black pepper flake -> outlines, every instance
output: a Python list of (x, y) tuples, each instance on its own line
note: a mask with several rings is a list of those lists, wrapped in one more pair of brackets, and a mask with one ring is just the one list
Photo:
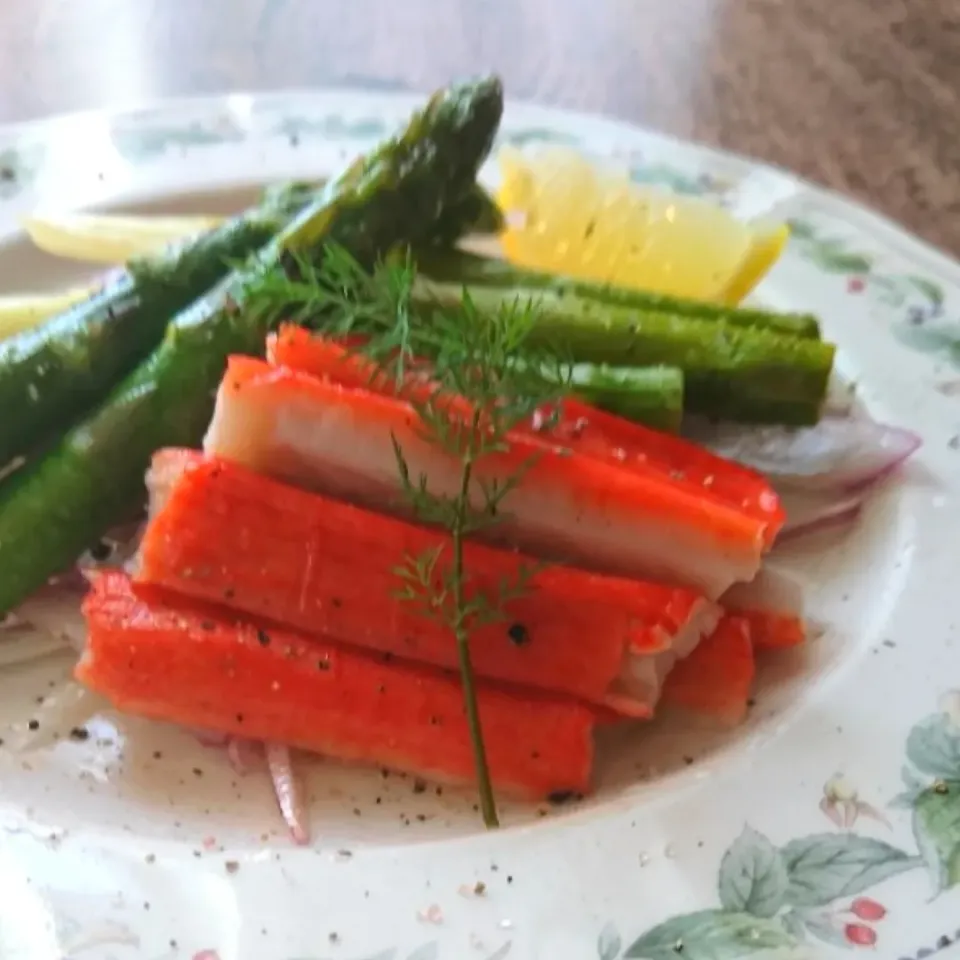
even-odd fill
[(226, 588), (223, 593), (224, 598), (228, 600), (235, 598), (235, 590), (232, 588)]
[(684, 764), (688, 766), (692, 765), (695, 761), (693, 756), (685, 755), (683, 759)]
[(384, 694), (385, 692), (385, 685), (381, 684), (379, 685), (378, 686), (378, 693), (380, 694)]
[(70, 732), (69, 735), (72, 740), (81, 741), (86, 741), (90, 735), (88, 730), (83, 727), (73, 727)]
[(415, 778), (413, 785), (413, 794), (422, 794), (427, 790), (427, 785), (425, 781), (419, 778)]
[(429, 718), (429, 723), (433, 726), (437, 726), (441, 725), (441, 719), (437, 716), (434, 715)]
[(89, 551), (92, 559), (98, 562), (103, 562), (109, 559), (113, 552), (113, 548), (110, 542), (103, 539), (101, 539), (91, 547)]
[(381, 656), (381, 662), (385, 664), (389, 664), (393, 662), (394, 656), (391, 652), (384, 652)]
[(581, 800), (583, 799), (583, 794), (570, 790), (553, 791), (547, 798), (548, 802), (554, 805), (561, 805)]
[(322, 672), (330, 671), (330, 662), (328, 658), (325, 657), (317, 661), (317, 669)]
[(508, 627), (507, 632), (508, 636), (513, 644), (517, 646), (523, 646), (530, 642), (530, 637), (529, 632), (526, 626), (519, 622), (515, 622)]
[(507, 875), (506, 880), (508, 884), (512, 884), (514, 879), (512, 875)]
[(417, 814), (416, 817), (417, 821), (422, 823), (427, 821), (426, 820), (426, 815), (422, 814)]
[(203, 770), (197, 766), (192, 769), (193, 774), (197, 777), (203, 776)]
[(0, 167), (0, 181), (11, 183), (16, 180), (16, 172), (12, 166), (4, 165)]
[(158, 760), (162, 759), (163, 753), (159, 750), (155, 750), (153, 753), (153, 759)]
[(339, 943), (340, 937), (338, 933), (334, 931), (329, 933), (328, 938), (331, 943)]
[(240, 724), (244, 723), (245, 718), (244, 714), (240, 713), (237, 713), (235, 718), (237, 723)]
[(382, 805), (382, 797), (378, 795), (375, 799), (375, 803), (378, 805)]
[(756, 699), (751, 697), (750, 699), (749, 697), (746, 703), (748, 708), (753, 708), (756, 704)]
[(358, 807), (354, 807), (352, 813), (353, 811), (353, 815), (358, 817), (361, 816), (361, 811)]
[(435, 789), (435, 793), (437, 797), (441, 797), (443, 794), (443, 790), (442, 786), (437, 786)]
[(473, 891), (474, 895), (479, 896), (484, 896), (486, 892), (486, 884), (482, 881), (477, 881), (474, 886)]
[(229, 874), (234, 874), (238, 872), (240, 865), (238, 861), (232, 860), (227, 860), (224, 865), (226, 872)]
[(271, 639), (268, 633), (261, 629), (257, 629), (257, 639), (259, 643), (262, 647), (266, 647), (270, 645)]
[(32, 731), (38, 730), (40, 725), (39, 721), (35, 719), (28, 720), (28, 728)]

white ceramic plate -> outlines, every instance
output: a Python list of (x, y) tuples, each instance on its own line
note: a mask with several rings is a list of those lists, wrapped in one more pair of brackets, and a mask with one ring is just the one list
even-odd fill
[[(602, 743), (595, 798), (557, 811), (507, 807), (503, 831), (483, 833), (468, 793), (416, 793), (412, 781), (316, 760), (310, 767), (314, 844), (306, 850), (290, 846), (264, 775), (235, 776), (223, 755), (173, 729), (116, 715), (69, 685), (70, 658), (62, 653), (0, 671), (0, 958), (48, 960), (173, 960), (500, 960), (730, 960), (742, 957), (830, 956), (874, 942), (885, 959), (951, 954), (960, 938), (960, 695), (957, 568), (960, 563), (960, 267), (871, 213), (777, 171), (605, 120), (516, 105), (508, 111), (502, 139), (515, 143), (564, 143), (625, 162), (637, 177), (720, 198), (744, 212), (792, 219), (795, 239), (758, 294), (776, 308), (817, 311), (875, 415), (920, 431), (925, 445), (908, 469), (874, 497), (863, 522), (840, 537), (808, 539), (781, 557), (805, 586), (808, 612), (827, 628), (802, 654), (766, 660), (749, 721), (734, 731), (709, 731), (669, 718)], [(338, 91), (183, 101), (123, 113), (78, 115), (0, 131), (0, 289), (56, 288), (84, 278), (84, 270), (32, 251), (17, 230), (17, 217), (39, 206), (224, 211), (242, 205), (262, 181), (327, 173), (383, 135), (415, 106), (411, 98)], [(91, 738), (71, 739), (69, 729), (82, 721)]]

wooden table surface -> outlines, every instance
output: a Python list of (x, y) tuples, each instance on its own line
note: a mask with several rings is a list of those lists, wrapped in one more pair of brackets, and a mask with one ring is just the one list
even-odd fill
[(960, 256), (960, 0), (583, 0), (31, 0), (2, 0), (0, 7), (0, 122), (100, 106), (123, 106), (162, 96), (317, 85), (359, 84), (427, 91), (455, 76), (492, 69), (503, 75), (509, 96), (607, 113), (771, 161), (868, 202)]

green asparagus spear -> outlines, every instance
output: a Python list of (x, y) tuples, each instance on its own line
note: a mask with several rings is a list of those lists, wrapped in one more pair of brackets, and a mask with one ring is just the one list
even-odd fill
[(575, 296), (631, 310), (688, 317), (693, 319), (723, 321), (736, 326), (764, 329), (783, 334), (808, 338), (820, 338), (818, 318), (810, 314), (779, 313), (752, 308), (737, 307), (595, 283), (515, 267), (505, 261), (481, 256), (458, 250), (423, 250), (418, 256), (418, 268), (421, 274), (443, 283), (548, 292), (561, 296)]
[(599, 408), (658, 430), (678, 433), (683, 413), (684, 380), (682, 371), (674, 367), (659, 366), (645, 367), (613, 367), (601, 364), (576, 364), (572, 370), (572, 383), (574, 391), (581, 398)]
[[(471, 286), (468, 291), (479, 313), (491, 315), (520, 301), (535, 300), (537, 324), (531, 341), (557, 350), (575, 362), (629, 366), (667, 365), (679, 368), (684, 374), (685, 410), (714, 417), (750, 422), (804, 425), (816, 423), (826, 394), (835, 348), (819, 340), (786, 336), (763, 329), (609, 306), (602, 302), (545, 290), (533, 293), (497, 287)], [(424, 307), (462, 297), (461, 287), (419, 281), (414, 300)]]
[(161, 346), (122, 383), (96, 412), (66, 434), (50, 452), (11, 477), (0, 488), (0, 611), (10, 610), (49, 577), (69, 565), (82, 551), (143, 497), (143, 476), (153, 452), (161, 447), (198, 445), (211, 415), (214, 394), (229, 353), (261, 353), (269, 318), (260, 311), (243, 310), (246, 296), (259, 278), (273, 271), (285, 252), (315, 253), (329, 240), (344, 246), (360, 258), (371, 261), (397, 243), (424, 243), (448, 204), (459, 201), (470, 189), (494, 135), (503, 106), (499, 82), (489, 78), (436, 94), (405, 130), (336, 180), (244, 270), (229, 276), (171, 323)]
[(0, 441), (0, 466), (51, 438), (102, 399), (124, 374), (156, 347), (170, 318), (206, 291), (229, 270), (228, 260), (247, 255), (267, 242), (303, 197), (288, 190), (275, 193), (268, 203), (155, 258), (133, 262), (93, 296), (38, 326), (0, 343)]
[(450, 247), (467, 234), (497, 234), (504, 228), (503, 215), (492, 198), (480, 185), (476, 184), (462, 202), (451, 207), (447, 214), (437, 226), (430, 246), (439, 248)]

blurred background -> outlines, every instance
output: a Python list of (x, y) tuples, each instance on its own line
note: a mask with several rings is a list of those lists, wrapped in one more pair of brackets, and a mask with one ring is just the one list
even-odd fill
[(324, 85), (349, 85), (425, 91), (458, 75), (493, 69), (503, 74), (509, 96), (609, 114), (761, 158), (858, 197), (899, 220), (929, 240), (960, 255), (960, 0), (563, 0), (208, 0), (2, 0), (0, 7), (0, 123), (80, 109), (132, 105), (155, 97)]

